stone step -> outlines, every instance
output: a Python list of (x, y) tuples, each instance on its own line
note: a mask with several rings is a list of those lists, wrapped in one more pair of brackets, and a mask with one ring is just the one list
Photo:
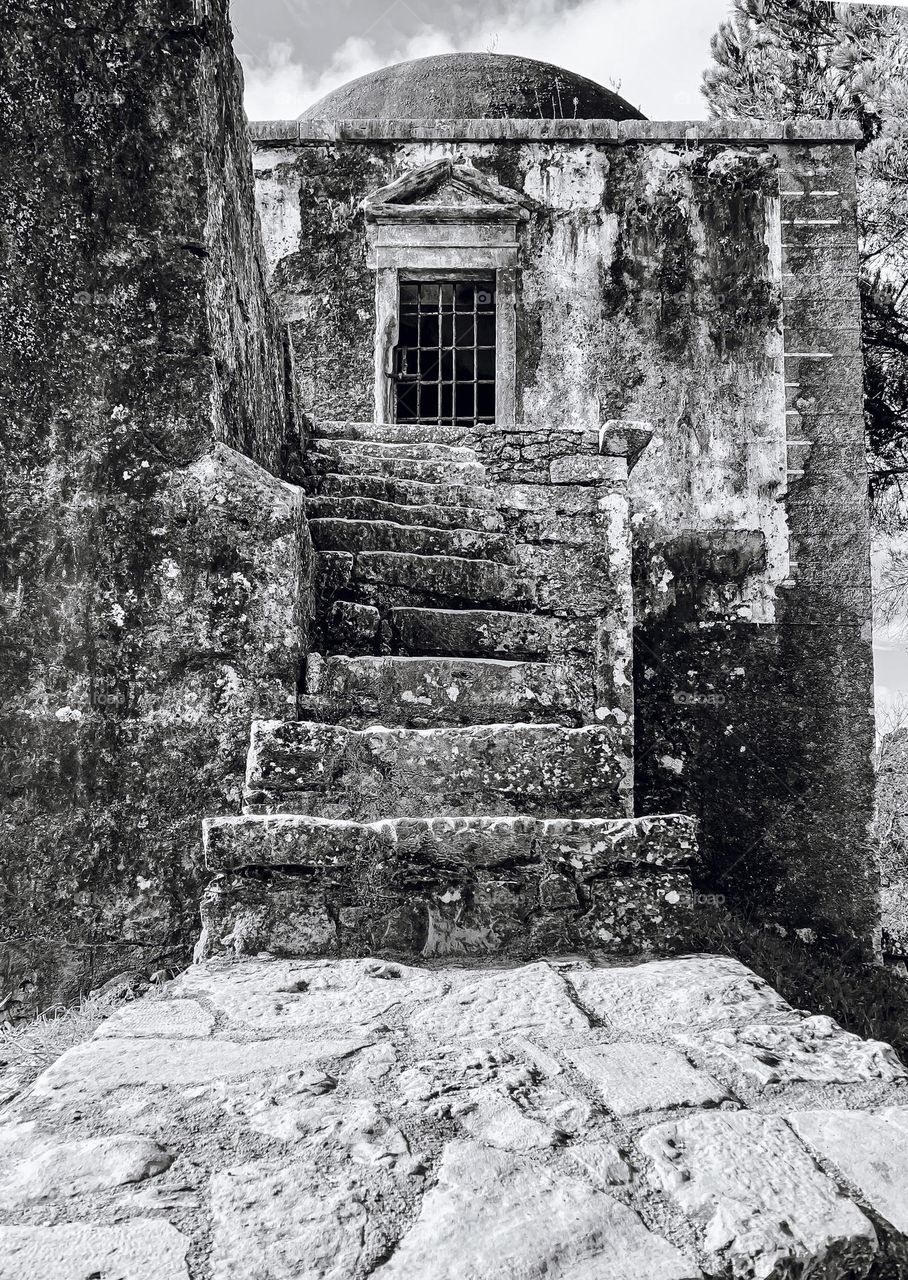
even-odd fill
[(366, 823), (293, 815), (251, 815), (206, 821), (203, 834), (207, 866), (219, 874), (203, 898), (204, 946), (219, 952), (239, 936), (253, 949), (296, 955), (403, 953), (415, 955), (497, 955), (526, 957), (560, 951), (621, 950), (631, 937), (639, 949), (665, 948), (682, 940), (691, 916), (691, 869), (697, 866), (696, 828), (692, 820), (671, 814), (635, 819), (538, 819), (527, 817), (398, 818)]
[(374, 475), (354, 475), (328, 471), (320, 474), (305, 476), (304, 485), (308, 501), (310, 497), (348, 497), (389, 502), (403, 505), (457, 508), (464, 507), (490, 509), (494, 510), (496, 502), (495, 492), (486, 486), (470, 482), (436, 483)]
[[(382, 616), (376, 607), (341, 599), (325, 602), (325, 607), (318, 613), (310, 633), (310, 650), (316, 654), (335, 654), (348, 656), (373, 655), (379, 651), (381, 638)], [(321, 715), (314, 715), (310, 718), (321, 719)]]
[(308, 655), (304, 696), (300, 702), (300, 714), (351, 725), (380, 724), (421, 728), (442, 725), (473, 725), (506, 722), (554, 722), (575, 726), (592, 720), (594, 711), (592, 662), (582, 666), (468, 657), (331, 656)]
[(406, 858), (440, 868), (482, 868), (504, 871), (538, 861), (553, 866), (566, 861), (588, 876), (631, 871), (690, 869), (697, 864), (698, 852), (696, 820), (675, 814), (627, 818), (537, 818), (525, 816), (407, 817), (364, 822), (283, 813), (271, 815), (248, 814), (203, 820), (203, 845), (207, 868), (214, 871), (230, 871), (252, 866), (339, 867), (360, 861), (372, 868), (380, 862)]
[(403, 654), (469, 656), (531, 660), (545, 659), (554, 651), (593, 654), (596, 641), (596, 620), (592, 618), (563, 618), (497, 610), (468, 609), (458, 610), (411, 607), (393, 607), (389, 614), (392, 652)]
[(622, 729), (598, 725), (570, 728), (555, 724), (509, 724), (421, 729), (375, 727), (360, 729), (303, 721), (254, 721), (246, 775), (246, 812), (300, 813), (362, 821), (386, 817), (442, 815), (525, 814), (541, 817), (626, 817), (631, 797), (627, 764), (628, 744)]
[(315, 456), (346, 460), (352, 458), (380, 458), (394, 461), (407, 460), (476, 463), (477, 459), (476, 451), (472, 448), (456, 444), (381, 439), (343, 438), (316, 439), (313, 449)]
[(306, 451), (306, 469), (313, 474), (341, 474), (456, 486), (481, 485), (486, 481), (486, 470), (476, 461), (457, 458), (415, 458), (404, 456), (378, 456), (348, 452), (326, 452), (316, 448)]
[(458, 445), (463, 441), (472, 441), (488, 433), (489, 429), (483, 425), (463, 426), (453, 426), (413, 423), (401, 423), (381, 424), (368, 422), (315, 421), (311, 433), (311, 438), (320, 441), (340, 439), (395, 443), (422, 443)]
[(508, 566), (482, 559), (372, 551), (355, 554), (347, 552), (319, 552), (317, 558), (319, 593), (324, 601), (339, 596), (372, 606), (421, 605), (448, 607), (487, 605), (497, 608), (531, 607), (535, 599), (535, 584)]
[(305, 507), (310, 521), (318, 519), (335, 519), (391, 522), (402, 525), (412, 525), (444, 529), (468, 529), (486, 532), (501, 532), (504, 526), (501, 516), (497, 512), (477, 507), (451, 507), (434, 504), (408, 505), (361, 497), (324, 497), (315, 495), (306, 498)]
[(515, 558), (513, 543), (505, 535), (460, 528), (444, 529), (412, 524), (399, 524), (391, 521), (330, 518), (311, 518), (308, 523), (315, 547), (319, 550), (360, 552), (365, 551), (386, 551), (420, 555), (447, 556), (493, 560), (499, 563), (513, 563)]

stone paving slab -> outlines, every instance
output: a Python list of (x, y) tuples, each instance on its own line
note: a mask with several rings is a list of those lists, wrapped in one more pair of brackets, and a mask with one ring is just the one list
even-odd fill
[(109, 1037), (123, 1038), (138, 1037), (170, 1037), (187, 1038), (208, 1036), (214, 1027), (215, 1015), (194, 1000), (139, 1000), (115, 1012), (97, 1029), (96, 1038)]
[(806, 1082), (816, 1084), (856, 1084), (874, 1080), (893, 1081), (908, 1076), (891, 1046), (846, 1032), (828, 1016), (810, 1016), (796, 1022), (776, 1024), (756, 1023), (735, 1027), (710, 1029), (676, 1038), (681, 1045), (725, 1062), (751, 1082), (761, 1087)]
[[(0, 1111), (0, 1280), (478, 1280), (809, 1280), (908, 1280), (908, 1082), (888, 1047), (870, 1044), (791, 1007), (745, 967), (727, 958), (704, 956), (625, 964), (565, 955), (531, 964), (405, 964), (385, 959), (291, 960), (263, 956), (243, 961), (210, 960), (113, 1016), (94, 1038), (67, 1051)], [(751, 1056), (793, 1046), (790, 1063), (809, 1063), (816, 1083), (771, 1096), (737, 1088), (732, 1060), (712, 1051), (728, 1035)], [(862, 1083), (835, 1084), (854, 1062), (870, 1064)]]
[(361, 1038), (392, 1015), (424, 1006), (441, 998), (450, 984), (443, 974), (386, 961), (290, 961), (274, 960), (224, 968), (194, 967), (174, 985), (181, 994), (204, 996), (233, 1022), (264, 1036), (314, 1032), (322, 1036)]
[(337, 1185), (316, 1176), (314, 1169), (297, 1166), (255, 1162), (214, 1175), (211, 1190), (213, 1235), (212, 1280), (239, 1280), (240, 1276), (274, 1280), (341, 1280), (361, 1273), (364, 1264), (371, 1260), (365, 1242), (368, 1218), (361, 1189), (348, 1180)]
[(50, 1131), (43, 1131), (33, 1122), (0, 1124), (0, 1203), (21, 1204), (88, 1193), (130, 1183), (137, 1183), (166, 1171), (172, 1162), (172, 1156), (157, 1143), (143, 1136), (126, 1134), (61, 1142)]
[(796, 1012), (770, 986), (735, 959), (717, 956), (695, 956), (623, 966), (594, 968), (571, 975), (571, 982), (579, 1002), (596, 1020), (618, 1035), (672, 1031), (687, 1032), (694, 1028), (735, 1025), (758, 1020), (784, 1020), (796, 1017)]
[(188, 1242), (173, 1226), (160, 1219), (134, 1220), (112, 1226), (97, 1226), (80, 1223), (43, 1227), (0, 1227), (0, 1280), (152, 1280), (190, 1280), (185, 1261)]
[(513, 1033), (536, 1034), (546, 1043), (575, 1039), (589, 1033), (589, 1019), (570, 999), (563, 979), (544, 962), (518, 968), (485, 971), (449, 970), (450, 988), (447, 994), (411, 1015), (410, 1028), (414, 1037), (437, 1044), (456, 1044), (466, 1039), (492, 1037)]
[(782, 1118), (743, 1112), (691, 1116), (653, 1128), (640, 1142), (641, 1151), (653, 1160), (655, 1181), (670, 1198), (702, 1228), (704, 1243), (716, 1272), (728, 1265), (733, 1276), (748, 1280), (752, 1277), (798, 1277), (813, 1270), (817, 1275), (864, 1277), (877, 1251), (877, 1236), (868, 1218), (822, 1173)]
[(839, 1110), (821, 1110), (796, 1113), (786, 1117), (794, 1130), (817, 1154), (834, 1164), (850, 1182), (859, 1189), (878, 1213), (898, 1232), (908, 1238), (908, 1107), (893, 1107), (874, 1112)]
[(667, 1242), (648, 1230), (635, 1212), (576, 1177), (554, 1174), (511, 1155), (457, 1140), (446, 1147), (434, 1186), (425, 1196), (417, 1222), (403, 1238), (390, 1260), (375, 1272), (376, 1280), (408, 1280), (430, 1274), (434, 1280), (471, 1280), (476, 1276), (494, 1276), (504, 1280), (531, 1280), (563, 1277), (572, 1280), (642, 1280), (695, 1280), (703, 1274), (698, 1267)]
[(680, 1107), (699, 1107), (716, 1106), (730, 1098), (728, 1092), (707, 1074), (694, 1068), (683, 1055), (670, 1047), (631, 1041), (620, 1041), (609, 1045), (575, 1050), (570, 1056), (572, 1062), (598, 1089), (609, 1109), (622, 1116)]
[(219, 1040), (119, 1040), (108, 1038), (77, 1046), (69, 1050), (40, 1076), (34, 1087), (36, 1093), (72, 1097), (84, 1094), (107, 1093), (117, 1088), (179, 1086), (207, 1083), (214, 1079), (227, 1079), (344, 1056), (362, 1045), (363, 1041), (331, 1040), (304, 1042), (297, 1040), (270, 1040), (265, 1051), (260, 1043)]

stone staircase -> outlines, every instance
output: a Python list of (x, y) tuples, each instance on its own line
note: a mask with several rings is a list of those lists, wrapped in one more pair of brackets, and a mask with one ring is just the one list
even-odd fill
[(205, 822), (206, 863), (218, 875), (205, 894), (200, 957), (225, 949), (300, 954), (362, 954), (384, 949), (423, 954), (533, 953), (592, 946), (623, 950), (672, 945), (685, 929), (696, 840), (691, 822), (677, 816), (632, 819), (632, 711), (624, 668), (629, 660), (626, 459), (581, 455), (564, 483), (551, 482), (564, 441), (482, 429), (325, 422), (316, 429), (307, 454), (306, 506), (316, 557), (315, 614), (296, 721), (257, 721), (252, 725), (243, 816)]

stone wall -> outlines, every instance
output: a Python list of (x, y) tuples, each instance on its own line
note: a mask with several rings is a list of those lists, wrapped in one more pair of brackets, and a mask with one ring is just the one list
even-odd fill
[(656, 434), (632, 476), (635, 566), (636, 812), (684, 811), (700, 816), (711, 890), (781, 926), (868, 945), (877, 916), (877, 888), (869, 835), (873, 804), (869, 576), (861, 425), (852, 146), (840, 125), (818, 125), (807, 140), (774, 126), (662, 125), (646, 121), (273, 122), (254, 127), (256, 188), (272, 284), (293, 336), (305, 409), (318, 420), (373, 418), (374, 277), (367, 265), (361, 199), (411, 169), (445, 156), (525, 195), (531, 210), (520, 236), (517, 278), (517, 424), (528, 429), (589, 429), (609, 418), (649, 420)]
[(908, 730), (898, 729), (880, 738), (877, 749), (877, 811), (876, 834), (880, 847), (882, 948), (885, 955), (903, 960), (908, 956), (908, 893), (905, 870), (908, 865)]
[(133, 965), (149, 969), (182, 958), (193, 939), (202, 875), (198, 820), (231, 807), (239, 791), (250, 719), (293, 709), (300, 649), (306, 644), (303, 589), (309, 566), (300, 493), (277, 477), (296, 452), (295, 427), (287, 396), (283, 329), (266, 296), (238, 69), (232, 54), (226, 0), (109, 0), (88, 6), (38, 0), (28, 7), (0, 4), (0, 135), (3, 141), (0, 409), (4, 473), (0, 565), (4, 626), (0, 878), (5, 1012), (63, 997)]

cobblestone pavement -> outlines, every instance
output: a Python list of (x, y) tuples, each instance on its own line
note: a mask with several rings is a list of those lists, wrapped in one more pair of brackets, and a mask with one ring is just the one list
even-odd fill
[(797, 1012), (745, 967), (725, 957), (697, 956), (624, 965), (568, 957), (516, 967), (413, 967), (384, 960), (213, 960), (189, 970), (157, 996), (124, 1006), (90, 1040), (67, 1051), (27, 1090), (8, 1098), (0, 1122), (0, 1280), (424, 1280), (650, 1280), (908, 1277), (908, 1075), (890, 1047), (849, 1035), (829, 1019)]

